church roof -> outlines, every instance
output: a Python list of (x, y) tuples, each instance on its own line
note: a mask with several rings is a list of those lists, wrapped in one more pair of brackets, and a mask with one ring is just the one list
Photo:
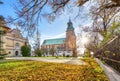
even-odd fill
[(58, 38), (54, 39), (50, 39), (44, 40), (44, 41), (42, 45), (46, 45), (57, 44), (65, 44), (65, 42), (66, 38)]
[(68, 24), (67, 31), (70, 30), (74, 31), (74, 29), (73, 25), (71, 21), (71, 19), (68, 20), (70, 21), (66, 24)]

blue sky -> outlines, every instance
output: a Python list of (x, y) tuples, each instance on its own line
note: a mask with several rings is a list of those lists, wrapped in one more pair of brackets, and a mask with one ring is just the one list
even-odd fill
[[(63, 14), (57, 17), (56, 16), (56, 20), (50, 24), (46, 19), (42, 19), (42, 21), (40, 22), (38, 27), (40, 32), (41, 32), (41, 42), (45, 39), (54, 38), (65, 37), (66, 27), (67, 29), (67, 23), (69, 19), (70, 16), (73, 23), (73, 25), (75, 29), (76, 34), (80, 32), (79, 29), (80, 26), (89, 25), (91, 22), (91, 18), (88, 16), (90, 16), (88, 12), (89, 12), (89, 7), (86, 7), (91, 4), (89, 3), (88, 3), (84, 5), (84, 7), (81, 7), (81, 12), (79, 18), (75, 19), (75, 17), (77, 14), (77, 12), (78, 8), (76, 7), (75, 6), (71, 12), (70, 12), (66, 10), (63, 12)], [(13, 9), (13, 5), (16, 4), (17, 4), (17, 0), (1, 0), (5, 3), (1, 5), (0, 6), (0, 15), (2, 15), (6, 18), (9, 16), (11, 16), (15, 18), (16, 18), (15, 10)], [(13, 25), (11, 25), (10, 28), (15, 28), (15, 26)]]

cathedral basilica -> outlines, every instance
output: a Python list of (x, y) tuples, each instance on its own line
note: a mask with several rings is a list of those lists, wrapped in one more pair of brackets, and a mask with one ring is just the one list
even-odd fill
[(41, 48), (43, 50), (45, 50), (44, 55), (49, 56), (51, 56), (51, 51), (50, 53), (51, 49), (54, 49), (54, 53), (56, 53), (53, 55), (64, 56), (76, 56), (74, 52), (75, 50), (76, 52), (76, 35), (75, 34), (73, 25), (70, 19), (69, 18), (69, 22), (67, 23), (66, 38), (60, 38), (52, 39), (48, 39), (44, 40), (42, 45)]

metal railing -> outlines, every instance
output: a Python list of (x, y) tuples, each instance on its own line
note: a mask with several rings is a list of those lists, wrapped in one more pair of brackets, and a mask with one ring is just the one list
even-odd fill
[(94, 55), (94, 56), (99, 58), (109, 65), (115, 69), (119, 72), (120, 72), (120, 35), (117, 36), (113, 38), (113, 39), (109, 41), (105, 44), (103, 46), (102, 45), (100, 49), (98, 49)]

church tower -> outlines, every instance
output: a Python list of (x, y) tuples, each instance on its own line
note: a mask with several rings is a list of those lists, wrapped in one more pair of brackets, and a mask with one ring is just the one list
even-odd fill
[(77, 56), (76, 51), (76, 38), (73, 25), (71, 21), (71, 19), (69, 19), (69, 22), (67, 24), (68, 28), (67, 26), (66, 35), (66, 51), (68, 52), (72, 52), (73, 56)]

